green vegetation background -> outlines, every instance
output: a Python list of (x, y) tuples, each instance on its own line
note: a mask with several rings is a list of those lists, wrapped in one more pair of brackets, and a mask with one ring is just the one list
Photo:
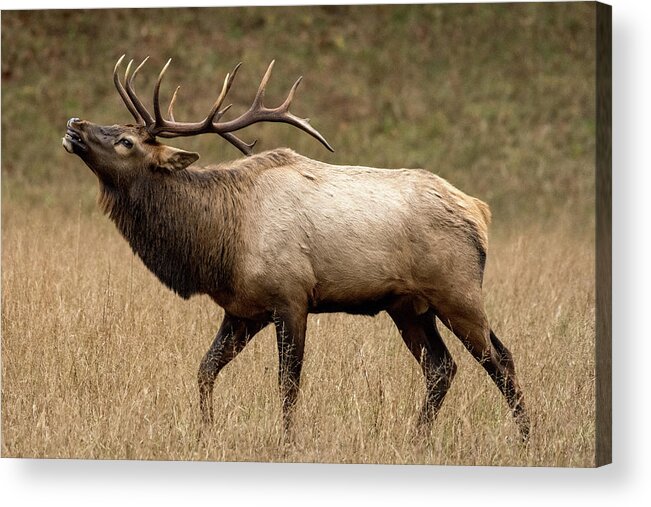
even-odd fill
[[(111, 76), (115, 61), (123, 53), (138, 60), (149, 54), (151, 58), (138, 79), (139, 94), (150, 102), (153, 83), (166, 58), (174, 58), (164, 83), (163, 100), (167, 101), (177, 83), (182, 85), (176, 109), (176, 119), (194, 121), (203, 117), (218, 94), (224, 76), (239, 60), (245, 63), (230, 94), (232, 117), (247, 108), (269, 60), (277, 61), (267, 92), (267, 105), (279, 104), (298, 75), (305, 75), (292, 111), (308, 118), (337, 150), (332, 155), (313, 139), (292, 127), (277, 124), (253, 126), (240, 134), (245, 140), (260, 139), (256, 151), (285, 146), (330, 163), (393, 167), (423, 167), (436, 172), (467, 192), (488, 201), (494, 213), (494, 227), (505, 232), (535, 224), (563, 220), (572, 231), (591, 231), (594, 220), (595, 82), (595, 7), (593, 3), (526, 4), (429, 5), (247, 8), (32, 11), (6, 11), (2, 13), (2, 177), (3, 221), (22, 206), (52, 208), (52, 212), (93, 212), (96, 183), (93, 174), (75, 157), (68, 156), (60, 145), (67, 119), (74, 116), (105, 124), (126, 123), (132, 120), (113, 87)], [(173, 141), (169, 144), (199, 151), (205, 164), (237, 157), (240, 153), (215, 135)]]

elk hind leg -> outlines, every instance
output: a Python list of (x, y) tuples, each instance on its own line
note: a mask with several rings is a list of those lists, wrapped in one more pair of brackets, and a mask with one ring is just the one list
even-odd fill
[(516, 378), (515, 367), (511, 353), (497, 338), (490, 328), (481, 304), (461, 306), (452, 307), (448, 305), (437, 307), (438, 314), (442, 321), (463, 343), (476, 360), (480, 363), (504, 396), (515, 418), (524, 441), (528, 440), (530, 425), (523, 399), (523, 394)]
[(424, 374), (426, 389), (426, 397), (419, 416), (419, 428), (425, 429), (430, 427), (438, 412), (449, 389), (456, 372), (456, 365), (436, 327), (436, 314), (429, 308), (425, 313), (417, 314), (410, 303), (406, 302), (398, 307), (388, 310), (389, 314), (398, 328), (405, 343), (412, 354), (419, 363)]
[(516, 379), (515, 364), (511, 353), (497, 337), (491, 328), (490, 333), (490, 341), (496, 353), (498, 361), (502, 370), (506, 372), (506, 377), (513, 380), (509, 381), (500, 380), (503, 387), (500, 388), (508, 401), (510, 407), (522, 433), (523, 440), (528, 440), (530, 429), (530, 422), (526, 411), (522, 393)]

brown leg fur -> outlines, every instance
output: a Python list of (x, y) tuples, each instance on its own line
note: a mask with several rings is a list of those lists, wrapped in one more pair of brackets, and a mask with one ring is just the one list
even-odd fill
[(502, 381), (500, 389), (506, 398), (522, 433), (523, 440), (528, 440), (530, 429), (530, 422), (526, 411), (522, 392), (516, 380), (515, 367), (512, 354), (501, 342), (491, 329), (490, 334), (491, 343), (497, 355), (498, 361), (506, 372), (508, 377), (513, 381), (507, 382)]
[(307, 311), (288, 311), (277, 314), (274, 320), (276, 330), (279, 359), (279, 384), (282, 403), (284, 428), (287, 435), (291, 425), (291, 418), (298, 396), (303, 359), (307, 320)]
[(449, 304), (437, 305), (437, 314), (445, 325), (461, 340), (476, 360), (480, 363), (503, 394), (515, 418), (524, 441), (528, 440), (530, 429), (530, 423), (524, 406), (523, 395), (516, 378), (515, 367), (511, 353), (497, 338), (490, 328), (484, 312), (480, 304), (473, 305), (461, 303), (455, 306)]
[(431, 309), (422, 315), (417, 315), (410, 300), (387, 310), (398, 328), (405, 343), (422, 368), (426, 385), (426, 397), (419, 418), (419, 428), (428, 429), (436, 416), (442, 404), (456, 372), (456, 365), (445, 345), (436, 327), (435, 314)]
[(212, 392), (215, 380), (219, 372), (243, 349), (253, 336), (266, 326), (269, 322), (246, 321), (226, 314), (218, 332), (210, 348), (206, 353), (201, 362), (198, 373), (198, 381), (200, 397), (200, 407), (204, 424), (212, 424), (213, 418)]

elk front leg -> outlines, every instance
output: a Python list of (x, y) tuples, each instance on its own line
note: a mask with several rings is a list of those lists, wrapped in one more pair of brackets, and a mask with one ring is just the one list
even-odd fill
[(198, 373), (198, 381), (201, 413), (204, 424), (212, 424), (213, 418), (212, 392), (215, 380), (219, 372), (243, 349), (253, 336), (269, 323), (265, 321), (251, 321), (237, 318), (226, 314), (210, 348), (206, 353), (201, 362)]
[(295, 406), (299, 390), (300, 378), (303, 360), (307, 318), (307, 312), (303, 310), (291, 312), (285, 312), (278, 314), (274, 320), (276, 329), (279, 359), (279, 385), (282, 404), (284, 428), (286, 432), (290, 429), (292, 413)]

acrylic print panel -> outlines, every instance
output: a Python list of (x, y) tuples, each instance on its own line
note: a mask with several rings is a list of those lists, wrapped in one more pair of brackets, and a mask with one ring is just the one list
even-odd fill
[[(609, 409), (610, 9), (593, 3), (355, 6), (2, 12), (2, 455), (7, 457), (423, 464), (459, 464), (588, 467), (610, 461)], [(160, 91), (163, 115), (177, 83), (181, 84), (173, 114), (178, 121), (198, 121), (206, 115), (234, 64), (244, 62), (224, 102), (233, 104), (220, 121), (227, 122), (246, 112), (269, 61), (276, 61), (264, 98), (266, 106), (280, 105), (298, 75), (305, 76), (290, 110), (310, 122), (336, 150), (333, 154), (300, 129), (277, 123), (260, 123), (232, 134), (247, 142), (258, 139), (254, 153), (284, 147), (327, 164), (389, 168), (423, 168), (447, 180), (464, 194), (426, 173), (382, 172), (319, 165), (288, 152), (247, 157), (217, 134), (158, 140), (202, 157), (186, 170), (189, 156), (160, 147), (141, 129), (99, 131), (68, 119), (75, 116), (102, 125), (135, 123), (111, 81), (114, 65), (122, 53), (138, 61), (150, 55), (135, 84), (148, 110), (159, 69), (172, 58)], [(283, 342), (300, 344), (302, 311), (324, 311), (308, 315), (300, 388), (294, 408), (284, 413), (278, 383), (278, 351), (274, 325), (268, 325), (215, 377), (212, 422), (202, 420), (197, 371), (225, 314), (213, 299), (229, 310), (234, 337), (276, 318)], [(452, 357), (457, 371), (435, 419), (419, 426), (427, 391), (432, 418), (452, 376)], [(96, 174), (60, 145), (66, 134), (68, 149), (84, 151)], [(290, 360), (283, 376), (286, 396), (293, 394)], [(143, 207), (144, 189), (163, 196)], [(521, 438), (526, 430), (522, 399), (531, 425), (527, 443)], [(489, 214), (480, 200), (489, 205), (492, 215), (486, 246), (484, 233)], [(517, 411), (515, 418), (489, 371)], [(238, 347), (232, 344), (216, 352), (221, 359)], [(183, 300), (177, 293), (211, 292)], [(324, 310), (344, 310), (379, 314), (366, 316)], [(193, 167), (224, 163), (201, 173)], [(262, 304), (253, 317), (252, 301)], [(309, 265), (311, 278), (298, 269)]]

